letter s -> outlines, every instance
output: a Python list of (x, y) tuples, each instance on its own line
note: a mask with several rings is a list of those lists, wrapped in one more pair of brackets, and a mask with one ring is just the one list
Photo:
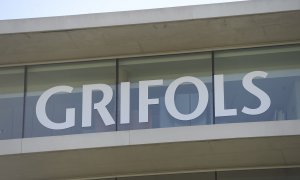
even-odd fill
[(256, 77), (260, 77), (264, 78), (268, 75), (266, 72), (262, 71), (254, 71), (245, 75), (242, 82), (243, 85), (246, 90), (255, 96), (259, 99), (261, 104), (260, 105), (258, 108), (252, 109), (247, 107), (243, 107), (242, 112), (246, 114), (252, 115), (256, 115), (261, 114), (268, 110), (271, 104), (271, 101), (269, 96), (263, 91), (253, 84), (252, 80)]

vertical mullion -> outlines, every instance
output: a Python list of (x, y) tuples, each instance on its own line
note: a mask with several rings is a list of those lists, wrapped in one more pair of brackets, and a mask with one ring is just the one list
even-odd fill
[(26, 109), (26, 104), (27, 88), (27, 76), (28, 68), (25, 64), (24, 69), (24, 79), (23, 83), (24, 81), (23, 97), (23, 110), (22, 125), (22, 138), (26, 137), (25, 136), (25, 125)]
[(214, 78), (215, 72), (215, 52), (213, 51), (211, 52), (212, 58), (211, 56), (212, 60), (212, 90), (213, 96), (212, 95), (213, 103), (212, 101), (213, 108), (212, 106), (213, 110), (213, 124), (217, 123), (215, 121), (215, 82), (214, 84), (215, 80), (215, 76)]
[(116, 123), (116, 131), (118, 131), (119, 113), (119, 101), (118, 103), (119, 99), (119, 84), (118, 86), (119, 82), (119, 59), (116, 59), (116, 108), (115, 117), (116, 121), (115, 119)]

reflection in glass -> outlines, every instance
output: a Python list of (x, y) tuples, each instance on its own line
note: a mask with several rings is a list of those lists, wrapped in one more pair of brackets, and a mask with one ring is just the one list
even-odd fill
[[(255, 121), (286, 120), (300, 119), (300, 46), (286, 46), (284, 47), (258, 48), (241, 50), (225, 51), (217, 52), (215, 56), (215, 74), (224, 74), (225, 108), (228, 109), (236, 109), (238, 115), (232, 115), (216, 118), (216, 123), (244, 122)], [(259, 108), (261, 104), (260, 99), (246, 90), (242, 83), (244, 76), (248, 73), (254, 71), (262, 71), (268, 74), (266, 78), (257, 77), (253, 79), (253, 84), (268, 95), (271, 101), (270, 107), (265, 112), (253, 115), (249, 115), (242, 112), (243, 107), (247, 107), (253, 109)]]
[[(74, 134), (95, 132), (110, 131), (116, 130), (115, 124), (106, 126), (104, 123), (102, 118), (93, 105), (102, 100), (104, 94), (100, 91), (92, 91), (92, 99), (91, 106), (92, 110), (91, 114), (92, 122), (91, 126), (86, 127), (82, 127), (82, 94), (83, 85), (94, 84), (108, 84), (112, 89), (114, 94), (110, 103), (106, 106), (113, 119), (115, 119), (116, 104), (115, 99), (115, 69), (116, 69), (114, 61), (106, 62), (71, 63), (65, 64), (35, 66), (29, 67), (28, 71), (26, 103), (25, 132), (25, 137), (45, 136), (56, 135)], [(69, 128), (56, 130), (48, 128), (41, 124), (37, 118), (36, 109), (36, 104), (42, 93), (56, 86), (69, 86), (73, 88), (72, 93), (56, 93), (49, 98), (46, 105), (46, 114), (50, 120), (56, 123), (62, 123), (66, 121), (66, 108), (75, 108), (75, 125)]]
[(24, 88), (24, 68), (1, 68), (0, 73), (0, 82), (1, 86), (0, 91), (0, 140), (5, 139), (22, 138), (22, 132), (23, 110)]
[[(119, 120), (118, 129), (121, 130), (131, 129), (152, 128), (166, 127), (185, 126), (204, 124), (211, 124), (212, 118), (212, 89), (211, 84), (212, 80), (211, 71), (211, 58), (210, 54), (190, 54), (186, 55), (162, 56), (157, 57), (139, 58), (120, 60), (119, 65), (119, 82), (130, 82), (130, 104), (129, 123), (125, 124), (125, 123), (120, 124), (120, 117)], [(191, 76), (200, 79), (205, 85), (208, 92), (209, 99), (206, 108), (202, 114), (195, 118), (190, 120), (178, 120), (170, 115), (166, 108), (166, 104), (171, 102), (165, 102), (165, 96), (166, 90), (170, 84), (176, 79), (185, 76)], [(174, 99), (177, 110), (182, 114), (188, 114), (193, 113), (198, 103), (198, 98), (203, 101), (202, 97), (198, 95), (198, 92), (194, 84), (188, 83), (182, 83), (176, 90)], [(158, 104), (150, 104), (149, 107), (148, 114), (143, 114), (139, 115), (140, 111), (139, 107), (140, 89), (141, 81), (146, 81), (149, 80), (162, 80), (164, 81), (153, 86), (149, 86), (148, 91), (148, 97), (144, 97), (142, 98), (158, 99)], [(123, 91), (121, 87), (119, 91)]]

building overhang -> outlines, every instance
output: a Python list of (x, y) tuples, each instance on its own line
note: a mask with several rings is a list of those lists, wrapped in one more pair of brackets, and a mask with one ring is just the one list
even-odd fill
[(260, 168), (293, 167), (299, 166), (300, 162), (300, 124), (299, 120), (291, 120), (287, 121), (278, 121), (209, 125), (169, 128), (124, 131), (45, 137), (30, 138), (0, 141), (0, 167), (1, 177), (5, 179), (42, 179), (46, 177), (50, 179), (66, 179), (125, 176), (179, 172), (206, 171)]
[(253, 0), (247, 1), (180, 7), (133, 11), (70, 16), (14, 20), (0, 20), (0, 65), (43, 63), (68, 61), (115, 58), (184, 52), (203, 51), (241, 47), (258, 46), (300, 42), (300, 0), (271, 0)]

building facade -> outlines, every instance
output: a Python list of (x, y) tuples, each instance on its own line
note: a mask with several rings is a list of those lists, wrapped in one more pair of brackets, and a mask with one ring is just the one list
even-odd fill
[(239, 179), (252, 180), (300, 179), (300, 4), (299, 0), (252, 0), (247, 1), (169, 8), (72, 16), (0, 21), (0, 175), (1, 179), (107, 179), (130, 180), (166, 179), (227, 180)]

